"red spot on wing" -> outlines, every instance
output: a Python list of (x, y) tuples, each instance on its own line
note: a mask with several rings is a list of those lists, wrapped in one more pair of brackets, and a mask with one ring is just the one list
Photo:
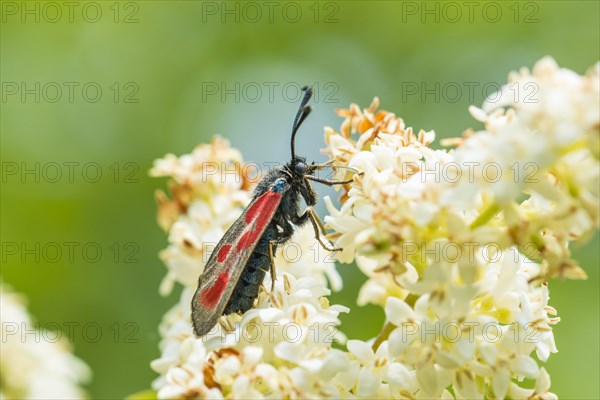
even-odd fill
[(236, 246), (237, 251), (242, 250), (249, 248), (255, 241), (259, 239), (261, 231), (255, 228), (254, 226), (254, 229), (246, 232), (242, 236), (238, 242)]
[(204, 289), (199, 295), (199, 302), (205, 306), (209, 308), (214, 309), (218, 303), (229, 279), (229, 275), (226, 271), (218, 275), (218, 277), (211, 287)]
[(282, 194), (277, 192), (267, 191), (258, 199), (249, 208), (246, 213), (245, 218), (246, 223), (250, 223), (257, 218), (266, 215), (270, 219), (271, 214), (277, 207), (282, 196)]
[(282, 194), (277, 192), (267, 191), (250, 206), (246, 212), (245, 218), (245, 222), (251, 225), (249, 230), (245, 232), (236, 244), (236, 250), (243, 250), (251, 247), (260, 237), (266, 226), (271, 219), (276, 210), (279, 205)]
[(217, 261), (220, 263), (222, 263), (227, 257), (231, 249), (232, 245), (230, 244), (226, 244), (220, 249), (217, 255)]

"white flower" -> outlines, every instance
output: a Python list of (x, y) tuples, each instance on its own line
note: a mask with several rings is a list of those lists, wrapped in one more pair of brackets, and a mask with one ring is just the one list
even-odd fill
[[(329, 306), (323, 296), (329, 294), (329, 290), (313, 277), (297, 278), (284, 272), (276, 282), (275, 292), (269, 294), (264, 290), (260, 293), (256, 306), (241, 317), (231, 316), (224, 319), (231, 330), (225, 330), (219, 325), (204, 338), (196, 338), (192, 333), (189, 318), (190, 289), (185, 289), (181, 303), (168, 313), (161, 327), (162, 340), (162, 357), (152, 362), (153, 369), (163, 375), (154, 382), (159, 398), (185, 397), (194, 394), (211, 397), (210, 390), (219, 389), (220, 396), (247, 397), (258, 398), (295, 393), (304, 393), (307, 397), (311, 393), (329, 393), (332, 398), (340, 395), (338, 386), (330, 384), (329, 379), (347, 368), (347, 358), (344, 353), (331, 347), (334, 339), (344, 339), (337, 331), (339, 312), (347, 312), (345, 307)], [(253, 362), (244, 367), (244, 363), (251, 354)], [(279, 383), (283, 379), (288, 383), (283, 388)], [(270, 288), (270, 282), (266, 281), (265, 285)]]
[(600, 118), (600, 82), (599, 78), (600, 62), (593, 66), (585, 76), (581, 76), (574, 72), (565, 68), (559, 68), (555, 60), (550, 57), (544, 57), (535, 64), (531, 73), (526, 67), (517, 72), (512, 72), (509, 76), (509, 83), (503, 86), (500, 93), (491, 94), (483, 105), (484, 111), (490, 111), (499, 107), (509, 106), (515, 109), (516, 113), (525, 125), (544, 135), (545, 141), (550, 143), (552, 147), (566, 148), (582, 140), (587, 140), (586, 136), (597, 135)]
[[(155, 177), (166, 176), (173, 178), (177, 184), (192, 189), (211, 189), (215, 192), (219, 193), (236, 191), (248, 183), (242, 167), (243, 160), (239, 151), (229, 146), (229, 142), (219, 137), (214, 137), (210, 145), (198, 145), (191, 154), (184, 155), (179, 158), (172, 154), (168, 154), (162, 159), (156, 160), (150, 174)], [(205, 197), (213, 193), (196, 193)]]
[(0, 398), (57, 399), (78, 399), (86, 396), (80, 385), (88, 381), (91, 376), (91, 372), (86, 364), (72, 354), (69, 344), (66, 340), (46, 340), (41, 331), (36, 331), (31, 319), (24, 305), (23, 297), (17, 294), (7, 285), (0, 281), (0, 324), (2, 328), (2, 348), (0, 362), (2, 385), (0, 389)]
[[(462, 297), (470, 303), (464, 315), (450, 315), (447, 310), (441, 309), (431, 292), (421, 296), (412, 307), (400, 299), (389, 297), (386, 306), (386, 317), (396, 328), (389, 334), (388, 345), (390, 355), (407, 367), (416, 370), (422, 389), (428, 394), (438, 396), (448, 384), (447, 376), (462, 377), (453, 383), (465, 397), (483, 397), (484, 393), (479, 391), (474, 383), (478, 379), (493, 386), (494, 394), (501, 399), (505, 396), (512, 378), (537, 378), (541, 372), (530, 354), (535, 350), (539, 359), (545, 361), (551, 352), (556, 352), (551, 326), (558, 321), (547, 315), (555, 312), (548, 304), (547, 287), (543, 285), (537, 288), (527, 281), (539, 273), (539, 265), (522, 257), (516, 263), (513, 256), (519, 253), (506, 252), (497, 261), (488, 265), (484, 275), (474, 291), (462, 292)], [(442, 288), (438, 285), (436, 298), (444, 295), (448, 303), (460, 298), (452, 290), (441, 292)]]
[(510, 112), (507, 116), (497, 113), (486, 121), (486, 130), (477, 132), (465, 140), (461, 146), (454, 153), (455, 160), (462, 172), (460, 178), (454, 188), (446, 196), (444, 201), (448, 204), (455, 204), (459, 202), (468, 206), (478, 198), (474, 195), (479, 192), (491, 195), (501, 204), (505, 204), (514, 200), (522, 193), (524, 189), (539, 181), (543, 171), (556, 157), (548, 142), (542, 134), (533, 132)]
[[(460, 145), (452, 151), (435, 151), (428, 147), (435, 135), (431, 132), (415, 134), (401, 119), (386, 111), (377, 111), (378, 100), (362, 112), (356, 105), (338, 113), (346, 118), (338, 131), (326, 128), (327, 153), (336, 164), (353, 167), (363, 172), (344, 188), (339, 210), (327, 198), (327, 224), (334, 232), (328, 236), (345, 250), (338, 256), (341, 262), (355, 261), (368, 278), (359, 294), (358, 303), (385, 306), (388, 322), (376, 344), (386, 343), (391, 359), (417, 375), (417, 397), (446, 397), (445, 387), (451, 385), (458, 398), (483, 398), (487, 389), (499, 398), (519, 391), (514, 379), (530, 378), (542, 383), (538, 396), (552, 398), (544, 373), (532, 357), (533, 351), (542, 362), (556, 351), (551, 326), (559, 321), (553, 308), (548, 305), (548, 285), (543, 279), (554, 274), (577, 279), (586, 275), (570, 257), (569, 242), (587, 238), (599, 227), (598, 154), (598, 65), (584, 77), (559, 68), (547, 58), (537, 63), (531, 76), (525, 69), (504, 88), (493, 105), (491, 95), (483, 109), (471, 107), (472, 116), (484, 123), (484, 130), (466, 132), (463, 138), (447, 142)], [(537, 101), (528, 104), (508, 99), (514, 83), (535, 85)], [(460, 334), (455, 341), (445, 337), (454, 329)], [(366, 382), (379, 383), (363, 373)], [(340, 169), (343, 179), (350, 173)]]

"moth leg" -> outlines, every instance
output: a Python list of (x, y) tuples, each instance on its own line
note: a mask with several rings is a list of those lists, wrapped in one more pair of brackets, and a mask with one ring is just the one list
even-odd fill
[(276, 270), (274, 262), (275, 256), (274, 251), (274, 247), (279, 244), (282, 244), (286, 241), (281, 241), (281, 240), (276, 239), (274, 240), (270, 240), (269, 243), (269, 256), (270, 264), (271, 286), (271, 292), (275, 291), (274, 290), (276, 278)]
[[(306, 222), (309, 217), (307, 211), (305, 210), (301, 215), (293, 217), (292, 220), (293, 224), (297, 226), (301, 226), (302, 225)], [(307, 209), (309, 208), (308, 206)]]
[(311, 175), (304, 175), (304, 179), (310, 180), (324, 184), (330, 186), (341, 184), (345, 184), (352, 183), (354, 179), (351, 179), (343, 181), (338, 181), (321, 178), (316, 177)]
[(315, 237), (323, 249), (330, 251), (341, 251), (342, 248), (331, 247), (331, 248), (324, 243), (321, 237), (321, 233), (325, 234), (326, 230), (324, 224), (310, 205), (299, 218), (300, 219), (308, 217), (314, 229)]
[(311, 166), (313, 166), (317, 169), (322, 169), (328, 167), (329, 167), (336, 161), (333, 159), (331, 159), (322, 164), (314, 164)]
[(342, 169), (350, 171), (356, 173), (354, 174), (362, 175), (363, 173), (357, 169), (352, 167), (339, 165), (332, 165), (334, 161), (335, 160), (330, 160), (322, 164), (316, 164), (311, 166), (317, 170), (321, 170), (327, 168), (338, 169)]
[[(294, 232), (294, 227), (289, 221), (285, 220), (281, 226), (282, 230), (281, 235), (283, 237), (288, 237), (288, 238), (292, 236)], [(285, 240), (276, 239), (277, 243), (275, 244), (281, 244), (285, 243)]]

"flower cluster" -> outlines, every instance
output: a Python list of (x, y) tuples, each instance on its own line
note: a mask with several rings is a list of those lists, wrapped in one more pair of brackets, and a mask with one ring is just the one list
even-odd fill
[[(462, 137), (444, 141), (452, 150), (433, 149), (434, 131), (414, 131), (393, 113), (378, 110), (378, 98), (364, 111), (354, 104), (338, 113), (344, 120), (339, 130), (325, 128), (325, 151), (334, 165), (349, 167), (336, 169), (335, 179), (352, 181), (342, 186), (339, 209), (330, 198), (325, 199), (330, 215), (325, 218), (331, 242), (344, 249), (335, 255), (341, 263), (355, 262), (368, 278), (357, 297), (358, 304), (372, 303), (383, 308), (387, 319), (378, 337), (368, 341), (349, 339), (339, 329), (339, 314), (350, 312), (346, 306), (330, 305), (326, 296), (343, 285), (334, 265), (317, 245), (310, 225), (298, 229), (288, 245), (278, 247), (275, 261), (278, 277), (272, 291), (268, 274), (252, 309), (243, 314), (224, 315), (212, 331), (200, 338), (193, 336), (190, 318), (190, 301), (211, 250), (250, 201), (253, 182), (246, 174), (241, 154), (220, 137), (182, 157), (168, 156), (156, 162), (151, 175), (171, 177), (170, 197), (159, 191), (159, 223), (169, 234), (169, 247), (160, 254), (169, 271), (159, 291), (169, 293), (176, 281), (184, 287), (179, 301), (165, 316), (161, 325), (161, 355), (151, 366), (160, 375), (153, 384), (159, 398), (512, 398), (552, 399), (549, 374), (537, 363), (546, 361), (556, 350), (552, 328), (560, 320), (549, 303), (549, 277), (585, 278), (585, 273), (570, 256), (570, 243), (587, 239), (600, 226), (598, 212), (599, 66), (582, 76), (558, 67), (551, 58), (540, 59), (533, 69), (511, 74), (507, 85), (481, 108), (471, 107), (470, 112), (484, 128), (465, 132)], [(535, 89), (523, 99), (514, 98), (515, 87)]]
[(44, 336), (38, 331), (39, 335), (34, 334), (36, 329), (25, 306), (23, 297), (15, 292), (7, 285), (0, 281), (0, 319), (2, 343), (2, 355), (0, 359), (0, 380), (2, 384), (0, 391), (0, 399), (15, 399), (19, 398), (36, 399), (80, 399), (85, 397), (85, 392), (80, 385), (88, 381), (91, 376), (91, 372), (86, 364), (73, 355), (66, 340), (52, 341), (39, 339)]
[[(325, 152), (336, 163), (363, 171), (344, 189), (339, 210), (326, 198), (330, 215), (325, 220), (334, 232), (329, 237), (345, 250), (338, 259), (343, 262), (355, 261), (368, 278), (359, 295), (359, 303), (372, 303), (384, 307), (388, 321), (373, 347), (386, 345), (391, 358), (416, 374), (418, 385), (411, 394), (428, 398), (446, 397), (449, 387), (456, 398), (511, 397), (552, 398), (549, 376), (531, 356), (533, 351), (542, 362), (556, 351), (551, 326), (559, 321), (549, 304), (546, 277), (557, 275), (572, 278), (585, 278), (583, 270), (570, 258), (569, 243), (589, 237), (598, 227), (598, 171), (599, 99), (598, 64), (584, 77), (558, 67), (550, 57), (538, 61), (531, 74), (526, 70), (511, 75), (509, 83), (495, 97), (502, 101), (484, 103), (484, 110), (472, 107), (471, 114), (485, 125), (481, 131), (468, 130), (461, 138), (444, 141), (457, 147), (447, 152), (429, 147), (435, 136), (433, 132), (415, 132), (391, 112), (377, 111), (378, 99), (366, 110), (354, 105), (337, 113), (345, 119), (339, 132), (327, 127)], [(531, 84), (537, 90), (531, 104), (515, 103), (508, 94), (515, 85)], [(521, 382), (526, 378), (537, 381), (534, 389), (526, 389)], [(348, 171), (340, 170), (339, 177), (349, 178)]]

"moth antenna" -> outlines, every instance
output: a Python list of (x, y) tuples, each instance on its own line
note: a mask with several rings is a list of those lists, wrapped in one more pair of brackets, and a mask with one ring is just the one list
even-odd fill
[(292, 160), (296, 158), (295, 155), (295, 137), (298, 130), (301, 125), (306, 118), (310, 113), (312, 109), (307, 104), (312, 96), (313, 92), (311, 86), (306, 86), (301, 89), (305, 92), (298, 111), (294, 120), (292, 131), (291, 142), (291, 150)]

